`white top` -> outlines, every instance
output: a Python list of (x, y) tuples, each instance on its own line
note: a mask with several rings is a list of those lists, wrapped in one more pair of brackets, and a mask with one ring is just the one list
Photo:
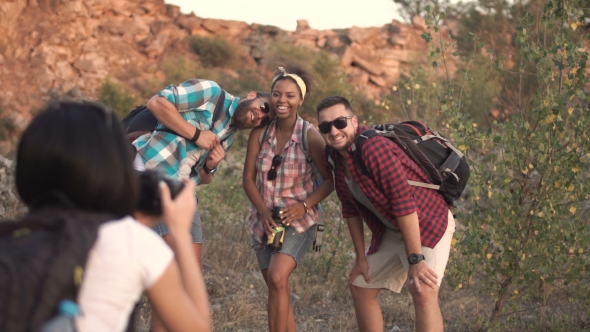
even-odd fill
[(160, 236), (150, 229), (140, 224), (131, 217), (127, 217), (120, 220), (106, 223), (100, 226), (97, 239), (89, 254), (78, 298), (80, 313), (75, 322), (77, 331), (83, 332), (90, 331), (124, 331), (131, 313), (142, 292), (152, 286), (162, 275), (173, 259), (173, 253)]

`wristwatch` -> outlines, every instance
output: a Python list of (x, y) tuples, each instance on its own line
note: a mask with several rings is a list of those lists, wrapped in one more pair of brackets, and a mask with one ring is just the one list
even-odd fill
[(421, 254), (418, 254), (414, 253), (409, 256), (408, 257), (408, 261), (410, 265), (414, 265), (419, 263), (421, 261), (425, 260), (425, 256)]
[(202, 168), (205, 173), (209, 174), (213, 174), (217, 171), (217, 167), (212, 168), (214, 169), (209, 169), (206, 164), (207, 163), (204, 163)]

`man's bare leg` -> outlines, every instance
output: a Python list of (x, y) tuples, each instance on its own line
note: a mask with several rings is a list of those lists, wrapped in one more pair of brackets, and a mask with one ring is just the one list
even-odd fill
[(377, 288), (364, 288), (351, 285), (350, 289), (353, 299), (359, 331), (364, 332), (381, 332), (384, 330), (384, 326), (382, 312), (377, 297), (381, 289)]
[(415, 310), (415, 327), (417, 332), (426, 332), (424, 331), (433, 332), (442, 332), (444, 329), (443, 320), (438, 300), (439, 288), (438, 286), (431, 287), (421, 282), (421, 292), (418, 292), (414, 284), (413, 283), (408, 285), (412, 296)]

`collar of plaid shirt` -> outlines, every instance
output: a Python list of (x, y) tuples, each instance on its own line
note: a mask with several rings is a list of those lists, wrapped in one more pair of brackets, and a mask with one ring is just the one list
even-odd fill
[[(363, 147), (363, 157), (371, 176), (364, 176), (353, 160), (352, 149), (348, 148), (346, 161), (353, 178), (369, 199), (382, 215), (396, 225), (396, 216), (401, 216), (417, 212), (419, 220), (422, 246), (433, 248), (443, 236), (446, 230), (448, 221), (448, 208), (442, 196), (433, 190), (408, 185), (407, 180), (428, 182), (428, 178), (423, 172), (395, 143), (384, 137), (373, 137)], [(345, 181), (344, 170), (340, 160), (336, 160), (335, 179), (335, 188), (342, 203), (343, 218), (347, 218), (361, 215), (371, 230), (372, 234), (371, 244), (367, 253), (374, 253), (378, 249), (381, 239), (386, 228), (379, 219), (369, 210), (355, 200), (350, 193)], [(358, 126), (357, 135), (369, 128), (365, 126)], [(327, 159), (324, 155), (324, 164), (328, 167)]]

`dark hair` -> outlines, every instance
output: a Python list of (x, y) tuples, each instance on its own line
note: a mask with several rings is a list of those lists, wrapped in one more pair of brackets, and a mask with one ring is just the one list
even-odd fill
[(101, 104), (72, 102), (60, 102), (48, 105), (29, 125), (23, 134), (17, 151), (16, 182), (17, 190), (22, 200), (32, 209), (38, 209), (50, 204), (73, 207), (81, 210), (114, 214), (119, 217), (133, 213), (137, 198), (137, 179), (132, 167), (132, 153), (120, 122), (110, 109)]
[(269, 100), (271, 99), (271, 97), (270, 93), (262, 91), (256, 91), (256, 97), (259, 98), (265, 98)]
[[(293, 65), (283, 66), (287, 73), (292, 74), (298, 75), (302, 79), (306, 86), (306, 94), (311, 94), (314, 89), (316, 85), (316, 82), (311, 74), (305, 69), (299, 66)], [(271, 93), (275, 84), (281, 80), (288, 79), (295, 83), (296, 83), (294, 79), (288, 76), (281, 76), (271, 85)], [(273, 74), (273, 78), (277, 76), (283, 74), (279, 69)], [(302, 98), (305, 97), (301, 95), (301, 91), (298, 85), (297, 86), (300, 91), (300, 95)]]
[(350, 103), (345, 97), (339, 96), (331, 96), (325, 98), (318, 103), (317, 108), (316, 106), (318, 116), (321, 111), (327, 108), (340, 104), (344, 105), (345, 109), (350, 112), (351, 116), (352, 114), (352, 109)]
[[(256, 95), (256, 98), (265, 98), (269, 100), (271, 99), (271, 97), (270, 93), (262, 91), (255, 91)], [(240, 95), (237, 96), (240, 98), (240, 101), (245, 101), (249, 92), (245, 93), (241, 93)]]

